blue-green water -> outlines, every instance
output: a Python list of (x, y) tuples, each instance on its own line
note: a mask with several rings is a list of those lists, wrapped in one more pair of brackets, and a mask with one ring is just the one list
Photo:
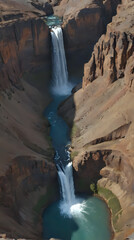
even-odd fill
[[(52, 95), (53, 100), (46, 109), (44, 113), (48, 119), (51, 126), (50, 131), (50, 135), (52, 139), (52, 143), (55, 150), (55, 157), (54, 159), (57, 166), (60, 183), (61, 197), (62, 199), (56, 202), (51, 205), (44, 211), (43, 218), (43, 230), (44, 240), (48, 239), (53, 238), (64, 240), (111, 240), (111, 234), (109, 224), (109, 212), (105, 203), (101, 200), (95, 197), (89, 197), (75, 196), (74, 191), (73, 179), (72, 174), (72, 164), (70, 164), (70, 155), (68, 151), (68, 144), (70, 143), (69, 130), (67, 125), (62, 118), (58, 115), (57, 110), (60, 103), (68, 97), (69, 92), (74, 85), (79, 82), (79, 78), (69, 77), (70, 82), (68, 82), (68, 78), (65, 82), (65, 73), (62, 62), (66, 64), (62, 54), (64, 49), (63, 47), (59, 55), (58, 62), (56, 58), (53, 62), (53, 73), (57, 72), (57, 76), (53, 79), (54, 87), (57, 86), (57, 91), (52, 91), (52, 85), (51, 88), (51, 92), (56, 95)], [(51, 27), (59, 24), (59, 19), (52, 16), (47, 19), (47, 24)], [(61, 37), (60, 40), (54, 49), (53, 53), (54, 59), (61, 43)], [(58, 38), (58, 31), (62, 31), (59, 29), (52, 29), (53, 35), (55, 31)], [(56, 66), (61, 67), (62, 71), (57, 71)], [(55, 85), (55, 79), (61, 79), (61, 82), (57, 81)], [(63, 74), (59, 74), (59, 72), (63, 72)], [(61, 90), (63, 86), (63, 92)], [(64, 97), (62, 95), (64, 91)]]
[(46, 18), (46, 22), (49, 27), (52, 27), (57, 25), (61, 25), (62, 23), (62, 18), (60, 18), (54, 15), (52, 15), (47, 17)]
[[(83, 202), (82, 212), (78, 214), (74, 214), (71, 218), (66, 215), (62, 215), (60, 209), (60, 201), (54, 203), (45, 210), (43, 216), (43, 225), (44, 239), (55, 238), (65, 240), (111, 240), (111, 234), (109, 224), (109, 212), (105, 203), (101, 200), (95, 197), (89, 197), (84, 199), (84, 198), (79, 201), (81, 203)], [(53, 96), (53, 100), (50, 104), (45, 111), (45, 115), (48, 119), (51, 125), (50, 135), (51, 135), (53, 145), (57, 154), (56, 153), (55, 159), (58, 163), (58, 165), (61, 161), (63, 165), (66, 165), (67, 161), (69, 161), (68, 154), (66, 146), (70, 143), (69, 134), (69, 129), (67, 125), (61, 117), (57, 113), (57, 109), (59, 105), (67, 96)]]
[(110, 240), (111, 236), (108, 221), (109, 223), (109, 216), (107, 208), (105, 203), (101, 200), (95, 197), (91, 197), (86, 200), (85, 206), (86, 204), (85, 211), (85, 212), (78, 215), (74, 216), (71, 218), (69, 218), (60, 214), (59, 202), (56, 202), (49, 207), (48, 207), (44, 213), (43, 223), (44, 227), (44, 237), (45, 239), (54, 238), (65, 240)]
[(50, 132), (50, 134), (52, 141), (53, 146), (55, 150), (58, 155), (58, 162), (61, 161), (63, 162), (67, 160), (68, 156), (67, 152), (67, 148), (66, 146), (70, 143), (69, 134), (69, 129), (67, 125), (64, 121), (57, 113), (57, 109), (59, 105), (67, 96), (53, 96), (53, 100), (48, 107), (45, 112), (45, 115), (48, 119), (51, 125)]

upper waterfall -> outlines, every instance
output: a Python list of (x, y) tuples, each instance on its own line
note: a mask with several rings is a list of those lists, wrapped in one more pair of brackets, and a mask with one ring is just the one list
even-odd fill
[(53, 47), (52, 52), (52, 69), (52, 92), (57, 95), (67, 95), (71, 93), (72, 86), (71, 83), (68, 82), (68, 73), (66, 59), (64, 47), (63, 36), (62, 30), (60, 26), (56, 26), (51, 29), (52, 47)]

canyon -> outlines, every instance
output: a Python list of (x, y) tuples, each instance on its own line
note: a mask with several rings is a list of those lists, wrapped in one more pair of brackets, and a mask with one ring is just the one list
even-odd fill
[[(65, 119), (72, 128), (72, 145), (70, 149), (72, 155), (73, 161), (76, 188), (78, 192), (89, 191), (91, 182), (97, 184), (100, 189), (101, 196), (105, 197), (109, 204), (109, 200), (105, 194), (105, 189), (110, 190), (119, 200), (121, 207), (116, 214), (117, 220), (114, 216), (115, 235), (115, 239), (129, 239), (134, 230), (134, 207), (133, 203), (134, 195), (134, 164), (133, 160), (134, 156), (133, 147), (134, 147), (133, 130), (133, 120), (134, 122), (133, 110), (134, 96), (133, 91), (134, 69), (134, 26), (133, 22), (134, 6), (134, 1), (128, 1), (121, 5), (117, 9), (117, 15), (113, 17), (112, 22), (108, 25), (106, 34), (102, 36), (94, 47), (91, 59), (84, 67), (84, 75), (81, 89), (77, 91), (66, 101), (59, 107), (59, 112)], [(114, 215), (114, 208), (112, 214)]]
[(51, 43), (50, 32), (45, 18), (50, 12), (41, 7), (48, 3), (54, 13), (63, 18), (63, 31), (69, 70), (73, 64), (76, 69), (88, 60), (84, 67), (84, 74), (82, 82), (82, 88), (76, 87), (70, 97), (59, 106), (59, 113), (66, 121), (72, 130), (71, 136), (72, 142), (70, 149), (73, 163), (76, 192), (90, 192), (90, 184), (96, 184), (99, 192), (109, 205), (109, 200), (102, 190), (106, 189), (113, 193), (120, 203), (120, 209), (114, 214), (112, 208), (113, 226), (115, 233), (114, 240), (121, 240), (131, 239), (131, 235), (134, 231), (134, 164), (133, 160), (134, 156), (134, 115), (133, 111), (134, 95), (134, 18), (134, 2), (130, 0), (117, 1), (113, 0), (98, 1), (94, 0), (75, 1), (71, 0), (53, 1), (31, 1), (33, 5), (26, 0), (4, 1), (0, 0), (0, 234), (0, 238), (4, 239), (9, 238), (42, 239), (42, 219), (41, 215), (44, 209), (57, 198), (58, 192), (56, 167), (53, 161), (54, 151), (49, 134), (49, 123), (43, 116), (42, 112), (51, 100), (48, 90), (51, 73)]
[(41, 94), (40, 91), (30, 84), (29, 78), (36, 76), (36, 82), (38, 81), (38, 88), (42, 88), (39, 83), (40, 79), (39, 72), (42, 72), (42, 82), (45, 76), (46, 82), (43, 83), (45, 90), (49, 80), (46, 76), (49, 74), (50, 62), (50, 41), (49, 30), (44, 21), (34, 13), (18, 3), (0, 1), (1, 13), (0, 36), (0, 233), (5, 234), (11, 238), (20, 238), (37, 239), (41, 238), (42, 227), (41, 218), (41, 209), (48, 205), (56, 196), (56, 183), (57, 175), (55, 166), (52, 160), (54, 155), (49, 136), (49, 123), (43, 118), (42, 113), (45, 107), (49, 103), (50, 99), (46, 89), (46, 94)]

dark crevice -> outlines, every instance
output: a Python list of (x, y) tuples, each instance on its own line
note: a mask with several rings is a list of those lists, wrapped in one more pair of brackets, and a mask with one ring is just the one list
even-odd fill
[(131, 124), (131, 122), (127, 123), (129, 124), (124, 124), (124, 125), (118, 128), (109, 134), (103, 137), (96, 139), (89, 143), (89, 144), (94, 145), (99, 144), (104, 142), (109, 141), (120, 139), (125, 138), (126, 135), (129, 128)]

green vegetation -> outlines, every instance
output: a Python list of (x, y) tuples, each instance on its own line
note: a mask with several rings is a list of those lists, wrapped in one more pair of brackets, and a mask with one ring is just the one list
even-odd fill
[(104, 200), (105, 198), (108, 204), (108, 206), (111, 210), (112, 214), (112, 220), (115, 231), (118, 231), (117, 226), (117, 224), (116, 226), (119, 217), (122, 211), (120, 203), (117, 197), (108, 189), (101, 187), (98, 185), (97, 186), (98, 194), (104, 198)]
[(80, 134), (80, 130), (75, 123), (74, 123), (71, 130), (71, 139), (75, 137), (78, 137)]
[(77, 151), (73, 151), (75, 152), (71, 152), (71, 160), (72, 160), (77, 156), (79, 152)]
[(90, 186), (91, 191), (95, 194), (96, 192), (96, 187), (95, 183), (91, 183)]
[(114, 194), (108, 189), (101, 187), (98, 185), (97, 186), (98, 194), (103, 196), (107, 199), (105, 200), (109, 200), (112, 196), (113, 197)]

